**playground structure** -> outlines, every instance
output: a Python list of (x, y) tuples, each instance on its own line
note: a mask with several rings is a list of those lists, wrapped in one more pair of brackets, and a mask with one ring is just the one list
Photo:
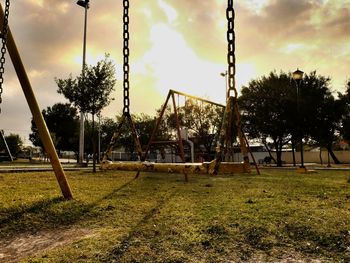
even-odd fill
[[(201, 103), (202, 106), (204, 102), (205, 103), (220, 108), (221, 111), (224, 112), (225, 106), (221, 104), (217, 103), (201, 98), (194, 96), (181, 92), (173, 90), (169, 90), (167, 97), (160, 111), (159, 118), (158, 118), (150, 138), (145, 150), (144, 156), (144, 160), (147, 160), (148, 155), (150, 151), (152, 145), (163, 144), (167, 145), (168, 144), (174, 144), (178, 145), (179, 153), (182, 162), (186, 162), (184, 150), (184, 142), (190, 144), (191, 152), (191, 163), (194, 163), (194, 147), (193, 142), (189, 140), (187, 130), (185, 129), (181, 129), (180, 124), (179, 115), (180, 105), (179, 98), (180, 96), (184, 97), (185, 103), (185, 108), (188, 99)], [(156, 134), (158, 131), (166, 110), (168, 108), (170, 99), (171, 99), (172, 103), (170, 109), (172, 108), (174, 113), (177, 137), (177, 141), (156, 141), (155, 138)], [(176, 102), (175, 95), (177, 95), (177, 104)]]
[(8, 25), (9, 10), (10, 4), (10, 0), (5, 0), (5, 12), (0, 2), (0, 23), (2, 44), (0, 66), (0, 91), (3, 91), (2, 85), (5, 59), (4, 56), (7, 49), (11, 59), (20, 83), (27, 102), (32, 114), (35, 123), (38, 129), (41, 140), (48, 155), (63, 196), (66, 199), (72, 199), (73, 197), (71, 190), (60, 162), (55, 148), (43, 117), (39, 107), (33, 90), (15, 42), (14, 38)]
[[(101, 164), (101, 169), (106, 170), (114, 170), (141, 171), (156, 172), (181, 173), (185, 174), (185, 179), (187, 178), (187, 174), (213, 174), (213, 171), (215, 163), (213, 162), (193, 163), (194, 158), (191, 156), (192, 161), (186, 163), (184, 148), (184, 143), (191, 142), (182, 131), (183, 131), (180, 126), (179, 113), (179, 96), (183, 96), (186, 103), (187, 99), (194, 100), (198, 102), (211, 104), (221, 109), (223, 115), (226, 107), (224, 105), (174, 90), (169, 90), (166, 100), (161, 109), (153, 131), (143, 153), (143, 161), (135, 162), (129, 162), (123, 161), (114, 163), (110, 161), (106, 160)], [(152, 146), (159, 147), (159, 145), (176, 146), (178, 150), (177, 151), (181, 161), (180, 163), (161, 163), (145, 161), (149, 159), (148, 157)], [(175, 117), (175, 126), (176, 140), (158, 141), (154, 139), (167, 109), (171, 111)], [(217, 172), (223, 174), (242, 173), (246, 173), (251, 170), (248, 162), (246, 166), (241, 163), (236, 163), (224, 160), (219, 166)], [(253, 161), (256, 162), (250, 148), (248, 148)], [(219, 133), (215, 136), (218, 137)], [(177, 100), (175, 97), (177, 94)], [(220, 128), (216, 130), (220, 131)], [(109, 155), (104, 155), (108, 157)], [(258, 168), (257, 171), (259, 173)]]
[[(124, 46), (123, 50), (124, 60), (124, 64), (123, 68), (124, 72), (124, 91), (123, 95), (124, 101), (123, 116), (122, 120), (118, 126), (104, 155), (100, 168), (103, 170), (136, 170), (138, 178), (140, 171), (180, 172), (184, 173), (186, 182), (188, 180), (187, 173), (208, 173), (212, 174), (225, 173), (250, 173), (250, 165), (248, 155), (249, 144), (242, 129), (237, 100), (237, 91), (235, 85), (235, 51), (234, 12), (232, 0), (228, 0), (228, 6), (226, 11), (226, 15), (228, 23), (227, 37), (228, 45), (228, 52), (227, 56), (228, 66), (228, 75), (227, 104), (225, 109), (216, 149), (217, 149), (216, 158), (211, 163), (195, 164), (185, 163), (184, 150), (179, 123), (174, 94), (179, 92), (170, 90), (144, 154), (130, 114), (129, 105), (130, 105), (129, 92), (129, 25), (129, 0), (123, 0), (124, 11), (123, 20), (123, 30)], [(172, 99), (175, 118), (179, 151), (182, 163), (173, 164), (169, 163), (165, 164), (153, 163), (145, 162), (150, 147), (154, 142), (153, 140), (170, 98)], [(122, 127), (127, 121), (135, 143), (140, 162), (127, 162), (111, 163), (108, 159), (119, 136)], [(243, 157), (243, 163), (233, 163), (233, 144), (237, 137), (239, 138), (239, 143)], [(254, 157), (252, 156), (258, 172), (259, 173)]]
[[(162, 164), (159, 169), (157, 164), (151, 164), (144, 162), (148, 149), (143, 153), (130, 112), (129, 81), (129, 0), (123, 0), (124, 13), (123, 14), (123, 36), (124, 44), (123, 51), (124, 57), (123, 70), (124, 74), (123, 79), (123, 95), (124, 103), (122, 120), (119, 125), (103, 158), (102, 169), (131, 169), (137, 171), (137, 177), (141, 170), (154, 171), (180, 172), (184, 173), (187, 181), (187, 173), (194, 173), (203, 172), (212, 174), (223, 173), (250, 173), (250, 166), (248, 156), (248, 144), (241, 127), (240, 117), (237, 102), (237, 92), (235, 86), (235, 51), (234, 20), (234, 12), (232, 0), (228, 0), (228, 6), (226, 12), (228, 23), (227, 39), (228, 41), (228, 79), (227, 102), (217, 145), (217, 152), (215, 160), (210, 163), (205, 163), (200, 165), (194, 164), (185, 164), (181, 134), (178, 128), (178, 142), (183, 163), (174, 165), (170, 164)], [(0, 66), (0, 96), (4, 88), (2, 88), (6, 46), (27, 102), (31, 111), (34, 121), (38, 129), (41, 140), (48, 155), (62, 193), (65, 199), (69, 199), (73, 198), (70, 188), (63, 169), (58, 157), (47, 127), (37, 102), (27, 74), (23, 64), (8, 23), (10, 0), (5, 0), (6, 5), (4, 11), (0, 3), (0, 23), (2, 44)], [(125, 124), (129, 126), (134, 139), (137, 150), (141, 163), (110, 164), (108, 161), (108, 155), (112, 150), (114, 145), (118, 138), (120, 132), (120, 128)], [(238, 136), (243, 158), (243, 163), (233, 163), (233, 142)], [(169, 95), (167, 101), (171, 97), (175, 105), (173, 95)], [(151, 138), (149, 145), (153, 142)]]
[(11, 162), (13, 161), (13, 157), (9, 148), (6, 140), (4, 134), (3, 130), (0, 130), (0, 140), (1, 140), (3, 144), (5, 149), (4, 148), (5, 152), (5, 156), (1, 155), (0, 157), (0, 161), (11, 161)]

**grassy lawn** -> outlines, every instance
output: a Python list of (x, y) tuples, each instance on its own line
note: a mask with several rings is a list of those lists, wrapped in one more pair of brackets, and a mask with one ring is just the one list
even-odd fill
[[(188, 183), (184, 182), (182, 174), (167, 174), (141, 173), (138, 179), (134, 180), (135, 172), (66, 172), (76, 200), (63, 202), (53, 173), (32, 173), (0, 174), (0, 245), (0, 262), (8, 262), (21, 258), (25, 262), (298, 262), (309, 262), (313, 260), (320, 262), (350, 262), (350, 171), (320, 171), (316, 174), (300, 175), (291, 170), (262, 170), (262, 175), (256, 176), (249, 175), (221, 176), (214, 177), (199, 175), (191, 176)], [(54, 246), (44, 246), (21, 253), (20, 248), (33, 241), (37, 235), (50, 237), (48, 239), (60, 245)], [(5, 257), (10, 248), (17, 257)]]

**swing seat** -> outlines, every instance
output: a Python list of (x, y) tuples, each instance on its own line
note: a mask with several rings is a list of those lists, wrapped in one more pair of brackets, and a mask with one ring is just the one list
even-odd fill
[[(134, 171), (156, 172), (169, 173), (173, 173), (196, 174), (211, 174), (210, 170), (211, 171), (214, 165), (214, 162), (196, 163), (165, 163), (143, 162), (116, 162), (106, 161), (100, 164), (100, 170), (111, 170)], [(235, 174), (250, 173), (250, 164), (227, 162), (221, 162), (218, 170), (219, 174)]]
[(184, 173), (189, 174), (202, 173), (202, 174), (206, 173), (206, 168), (200, 163), (161, 163), (147, 162), (149, 161), (143, 162), (126, 162), (105, 162), (100, 165), (100, 170), (112, 170), (135, 171), (155, 172), (170, 173)]

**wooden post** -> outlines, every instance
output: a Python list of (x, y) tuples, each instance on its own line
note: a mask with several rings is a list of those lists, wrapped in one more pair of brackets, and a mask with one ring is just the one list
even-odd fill
[[(34, 121), (38, 129), (40, 137), (45, 149), (48, 154), (55, 174), (63, 195), (65, 199), (72, 199), (73, 197), (67, 180), (51, 138), (45, 122), (37, 102), (28, 77), (23, 64), (10, 29), (8, 27), (7, 41), (6, 45), (14, 67), (16, 72), (29, 107), (33, 116)], [(2, 27), (3, 22), (4, 18), (4, 13), (1, 3), (0, 6), (0, 26)]]

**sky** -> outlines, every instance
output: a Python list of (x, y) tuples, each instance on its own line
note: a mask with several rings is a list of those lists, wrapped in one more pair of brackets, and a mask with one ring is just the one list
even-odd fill
[[(220, 75), (227, 69), (226, 10), (227, 0), (130, 0), (130, 59), (130, 109), (133, 114), (144, 113), (153, 115), (164, 102), (169, 89), (175, 90), (202, 97), (221, 103), (225, 102), (225, 78)], [(238, 91), (251, 80), (269, 74), (272, 70), (291, 72), (298, 68), (307, 73), (316, 70), (318, 74), (332, 77), (332, 90), (341, 92), (345, 90), (345, 83), (350, 76), (350, 0), (240, 0), (233, 1), (236, 14), (235, 24), (236, 44), (236, 86)], [(57, 92), (56, 78), (67, 78), (71, 73), (74, 77), (81, 72), (82, 60), (84, 9), (76, 4), (75, 0), (23, 0), (11, 2), (9, 23), (41, 110), (58, 102), (66, 102), (65, 98)], [(109, 53), (116, 66), (117, 85), (112, 95), (115, 99), (103, 112), (104, 117), (113, 117), (122, 111), (122, 64), (123, 60), (122, 17), (123, 2), (114, 0), (90, 0), (90, 8), (88, 12), (87, 47), (87, 64), (92, 65), (103, 58), (105, 53)], [(25, 144), (29, 144), (31, 114), (10, 60), (7, 55), (5, 70), (0, 119), (0, 127), (6, 134), (15, 133), (21, 136)]]

